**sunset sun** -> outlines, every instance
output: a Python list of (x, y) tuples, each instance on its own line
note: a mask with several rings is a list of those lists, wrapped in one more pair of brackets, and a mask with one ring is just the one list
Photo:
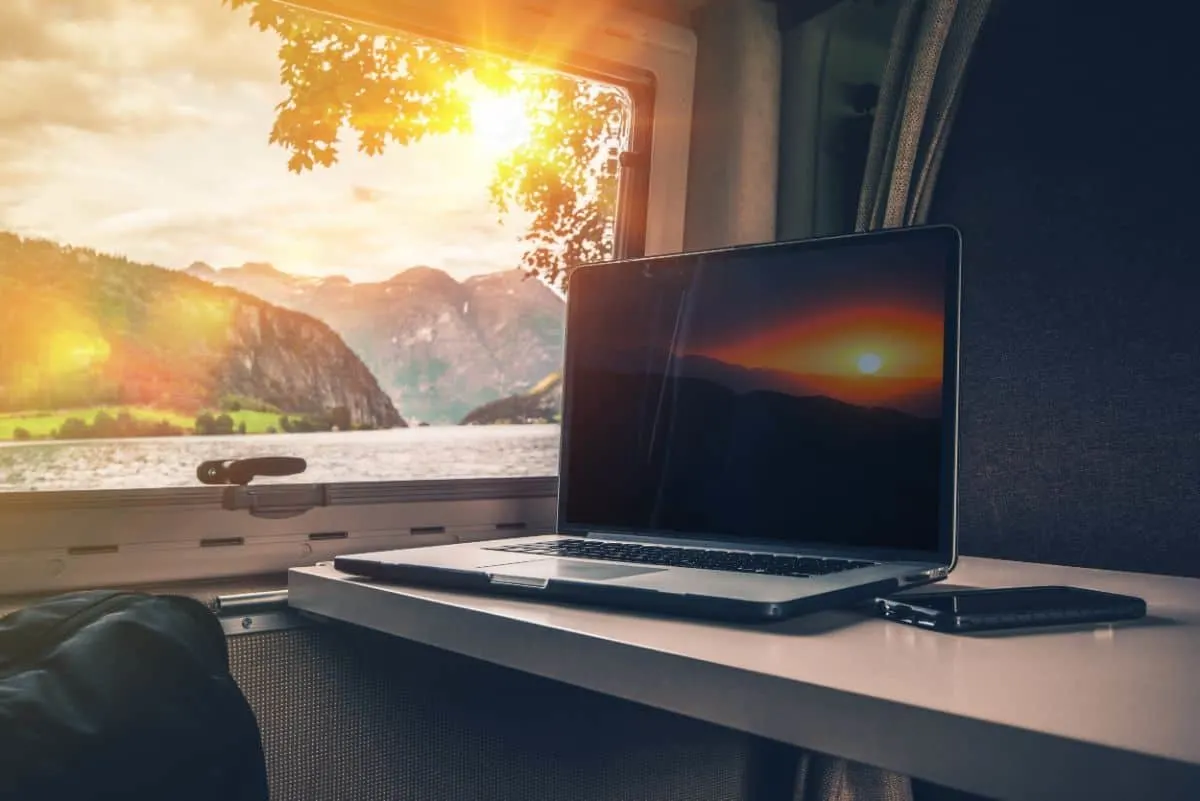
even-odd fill
[(921, 410), (921, 414), (937, 406), (942, 373), (943, 323), (937, 314), (881, 303), (849, 305), (822, 313), (800, 316), (753, 331), (726, 343), (705, 349), (697, 355), (751, 370), (766, 370), (779, 377), (776, 387), (799, 396), (822, 396), (863, 407), (880, 406)]
[(499, 153), (508, 153), (528, 142), (532, 126), (525, 96), (515, 92), (500, 93), (484, 88), (479, 88), (470, 93), (469, 112), (473, 135), (476, 141), (487, 150)]
[(861, 354), (858, 358), (857, 363), (858, 371), (867, 375), (872, 375), (878, 372), (882, 365), (882, 359), (878, 354), (870, 352)]

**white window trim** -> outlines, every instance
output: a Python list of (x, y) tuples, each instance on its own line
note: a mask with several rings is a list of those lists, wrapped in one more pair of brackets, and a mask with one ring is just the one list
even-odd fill
[[(142, 490), (127, 492), (71, 492), (0, 494), (0, 595), (63, 591), (92, 586), (132, 585), (277, 573), (294, 566), (324, 561), (342, 553), (510, 536), (520, 530), (547, 530), (554, 524), (556, 505), (555, 477), (329, 485), (328, 504), (288, 518), (262, 518), (245, 510), (229, 511), (222, 507), (223, 490), (211, 488)], [(689, 29), (631, 12), (605, 11), (600, 20), (582, 2), (416, 2), (408, 0), (381, 5), (359, 0), (309, 0), (302, 4), (325, 12), (476, 46), (483, 46), (561, 67), (596, 71), (599, 64), (654, 77), (655, 94), (645, 249), (648, 256), (682, 250), (696, 45), (695, 35)]]

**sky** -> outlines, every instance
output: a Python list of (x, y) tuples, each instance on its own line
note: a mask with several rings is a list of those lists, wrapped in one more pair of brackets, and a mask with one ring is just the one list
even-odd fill
[(525, 246), (517, 240), (530, 219), (522, 212), (510, 214), (501, 225), (487, 195), (498, 153), (492, 144), (470, 135), (442, 136), (368, 157), (354, 153), (354, 141), (343, 143), (338, 164), (299, 175), (287, 171), (288, 150), (268, 143), (276, 104), (287, 96), (278, 79), (277, 36), (249, 27), (245, 10), (232, 11), (218, 0), (0, 0), (0, 229), (87, 247), (178, 270), (200, 260), (219, 268), (263, 261), (289, 272), (313, 276), (341, 274), (355, 281), (383, 280), (415, 264), (441, 268), (457, 278), (517, 267)]
[(590, 281), (576, 277), (577, 298), (592, 293), (593, 302), (580, 304), (583, 335), (579, 347), (590, 348), (598, 364), (611, 362), (618, 369), (663, 370), (669, 350), (679, 357), (698, 357), (757, 372), (754, 381), (685, 362), (675, 365), (681, 370), (700, 369), (709, 380), (734, 380), (736, 392), (750, 386), (801, 395), (822, 395), (858, 405), (887, 406), (922, 414), (936, 414), (942, 376), (946, 254), (945, 243), (935, 238), (896, 245), (896, 240), (869, 243), (808, 254), (802, 258), (783, 250), (743, 257), (719, 256), (710, 269), (702, 257), (680, 272), (645, 273), (635, 264), (624, 275), (610, 269), (594, 273)]
[(943, 355), (944, 279), (946, 256), (943, 243), (936, 240), (907, 240), (902, 247), (888, 240), (814, 252), (803, 259), (792, 256), (757, 257), (763, 266), (755, 271), (751, 264), (701, 271), (685, 336), (687, 352), (752, 370), (766, 370), (779, 375), (784, 384), (778, 389), (796, 394), (818, 394), (858, 405), (927, 410), (940, 394)]

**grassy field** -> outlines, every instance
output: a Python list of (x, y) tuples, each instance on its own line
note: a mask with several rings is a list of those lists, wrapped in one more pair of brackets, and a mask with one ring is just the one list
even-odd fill
[[(47, 438), (69, 418), (77, 418), (90, 424), (101, 411), (115, 417), (122, 412), (128, 412), (133, 418), (150, 422), (165, 420), (189, 433), (194, 431), (196, 416), (145, 407), (102, 406), (49, 412), (29, 412), (0, 414), (0, 441), (11, 440), (16, 429), (23, 428), (34, 438)], [(226, 412), (233, 420), (235, 429), (244, 422), (247, 434), (265, 434), (269, 428), (278, 429), (280, 415), (272, 412), (244, 411)], [(210, 411), (215, 418), (223, 412)]]

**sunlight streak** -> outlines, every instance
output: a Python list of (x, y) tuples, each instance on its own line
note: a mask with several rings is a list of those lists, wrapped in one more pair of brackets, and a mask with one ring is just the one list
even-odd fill
[(501, 92), (482, 85), (473, 79), (461, 81), (468, 109), (472, 139), (480, 149), (496, 157), (502, 157), (529, 143), (533, 130), (529, 98), (519, 91), (513, 90)]

